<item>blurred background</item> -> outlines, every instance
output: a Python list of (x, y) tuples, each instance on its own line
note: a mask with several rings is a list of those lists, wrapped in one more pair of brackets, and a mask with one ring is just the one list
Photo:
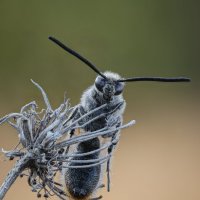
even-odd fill
[[(111, 192), (107, 193), (104, 188), (101, 193), (105, 199), (122, 200), (122, 199), (137, 200), (200, 200), (200, 91), (200, 83), (199, 79), (200, 71), (200, 47), (199, 0), (154, 0), (150, 1), (136, 0), (67, 1), (39, 0), (30, 1), (24, 0), (13, 1), (9, 0), (0, 0), (0, 116), (13, 112), (18, 112), (21, 106), (35, 99), (40, 107), (44, 106), (39, 90), (30, 82), (31, 78), (42, 85), (48, 94), (51, 102), (54, 107), (58, 106), (63, 100), (63, 95), (66, 90), (72, 105), (77, 104), (83, 91), (94, 82), (96, 74), (85, 65), (75, 58), (62, 50), (48, 40), (49, 34), (56, 37), (89, 59), (99, 67), (102, 72), (108, 70), (120, 73), (123, 77), (142, 76), (187, 76), (192, 78), (192, 83), (156, 83), (140, 82), (127, 84), (124, 93), (124, 97), (127, 103), (127, 107), (124, 117), (126, 122), (133, 119), (137, 122), (135, 126), (123, 131), (120, 142), (114, 157), (112, 169), (112, 184)], [(32, 193), (28, 187), (26, 177), (16, 182), (6, 196), (5, 200), (22, 199), (36, 199), (36, 194)], [(17, 142), (17, 135), (8, 125), (2, 125), (0, 129), (0, 146), (9, 151)], [(7, 173), (15, 162), (3, 162), (4, 158), (1, 154), (0, 161), (0, 183), (2, 183)]]

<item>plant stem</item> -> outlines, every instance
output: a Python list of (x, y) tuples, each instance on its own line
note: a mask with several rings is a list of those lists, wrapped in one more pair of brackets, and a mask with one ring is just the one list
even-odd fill
[(21, 159), (17, 161), (15, 165), (8, 174), (5, 180), (1, 186), (0, 189), (0, 200), (2, 200), (10, 188), (17, 178), (27, 166), (29, 161), (30, 161), (31, 154), (29, 153), (28, 153), (24, 155)]

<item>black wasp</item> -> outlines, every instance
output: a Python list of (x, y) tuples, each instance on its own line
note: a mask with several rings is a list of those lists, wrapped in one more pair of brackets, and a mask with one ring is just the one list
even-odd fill
[[(80, 102), (77, 106), (73, 114), (74, 120), (93, 110), (98, 107), (102, 106), (103, 104), (107, 104), (107, 106), (103, 111), (101, 110), (92, 115), (87, 119), (88, 121), (96, 117), (99, 118), (88, 124), (83, 128), (85, 132), (89, 132), (98, 130), (102, 129), (108, 125), (108, 123), (112, 123), (114, 127), (119, 127), (122, 123), (123, 118), (122, 116), (124, 112), (126, 104), (123, 97), (123, 93), (125, 82), (146, 81), (169, 82), (188, 82), (191, 80), (189, 78), (181, 77), (165, 78), (161, 77), (143, 77), (123, 78), (116, 73), (110, 72), (106, 72), (104, 73), (100, 72), (98, 68), (88, 60), (53, 37), (48, 38), (66, 51), (76, 57), (83, 62), (98, 74), (95, 81), (93, 85), (88, 88), (82, 95)], [(69, 168), (65, 170), (64, 175), (65, 183), (67, 191), (71, 198), (76, 199), (99, 199), (102, 197), (93, 198), (95, 192), (101, 185), (103, 171), (103, 167), (101, 165), (97, 165), (92, 167), (86, 167), (85, 163), (77, 163), (78, 168)], [(97, 150), (101, 148), (101, 141), (99, 137), (93, 139), (79, 143), (74, 151), (76, 155), (77, 154), (85, 154), (85, 156), (79, 157), (74, 157), (73, 160), (83, 160), (87, 161), (97, 159), (100, 155), (100, 151)], [(108, 154), (112, 153), (112, 152), (118, 141), (120, 132), (119, 130), (114, 133), (101, 136), (111, 140), (112, 144), (107, 149)], [(110, 191), (110, 177), (109, 173), (110, 169), (110, 159), (108, 159), (106, 168), (108, 181), (108, 185), (107, 190)], [(113, 115), (115, 115), (115, 122), (113, 124), (112, 120)], [(107, 113), (101, 117), (102, 112)], [(72, 131), (71, 135), (72, 137), (74, 133)], [(94, 152), (92, 154), (89, 152)]]

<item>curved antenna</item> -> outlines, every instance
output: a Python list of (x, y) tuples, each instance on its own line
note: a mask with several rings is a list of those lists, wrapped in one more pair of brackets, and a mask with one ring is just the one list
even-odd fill
[(94, 71), (105, 79), (107, 79), (107, 77), (98, 70), (96, 66), (92, 64), (92, 63), (82, 56), (76, 52), (65, 45), (55, 38), (51, 36), (48, 38), (55, 43), (69, 53), (76, 57), (90, 67)]
[(190, 82), (191, 80), (190, 78), (184, 77), (173, 77), (169, 78), (159, 77), (132, 77), (134, 78), (121, 79), (117, 81), (120, 82), (128, 82), (143, 81), (149, 81), (164, 82)]

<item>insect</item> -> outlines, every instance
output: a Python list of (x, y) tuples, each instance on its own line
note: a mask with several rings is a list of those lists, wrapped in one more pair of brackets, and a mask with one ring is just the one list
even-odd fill
[[(94, 118), (98, 116), (98, 119), (94, 120), (83, 128), (84, 132), (89, 132), (98, 130), (102, 129), (108, 125), (108, 123), (112, 123), (112, 127), (113, 126), (117, 127), (121, 125), (123, 120), (122, 116), (126, 107), (126, 103), (123, 97), (123, 93), (125, 82), (146, 81), (169, 82), (189, 82), (191, 79), (184, 77), (162, 78), (164, 77), (143, 77), (123, 78), (116, 73), (110, 72), (106, 72), (102, 73), (97, 67), (88, 60), (75, 51), (71, 49), (52, 36), (48, 38), (66, 51), (74, 56), (83, 62), (98, 74), (95, 81), (93, 85), (88, 88), (82, 95), (80, 102), (77, 106), (73, 115), (75, 119), (80, 117), (94, 109), (104, 104), (108, 105), (104, 110), (104, 114), (102, 115), (103, 110), (98, 112), (87, 119), (89, 121)], [(103, 168), (99, 165), (88, 168), (84, 167), (84, 163), (75, 164), (80, 168), (70, 168), (65, 171), (65, 182), (67, 190), (70, 195), (73, 199), (99, 199), (102, 197), (92, 198), (93, 194), (98, 188), (101, 184), (101, 181), (103, 172)], [(75, 155), (76, 154), (84, 153), (87, 154), (80, 159), (87, 161), (94, 159), (97, 159), (100, 155), (99, 151), (97, 150), (101, 148), (101, 138), (98, 137), (84, 142), (79, 143), (75, 151)], [(107, 150), (108, 154), (111, 154), (119, 141), (120, 131), (116, 131), (115, 133), (109, 134), (102, 136), (103, 138), (108, 139), (113, 143)], [(108, 159), (106, 167), (108, 183), (107, 186), (107, 190), (110, 191), (110, 159)], [(116, 120), (112, 122), (112, 116), (115, 115)], [(96, 149), (96, 153), (86, 155), (90, 152), (95, 152)], [(81, 158), (76, 157), (72, 159), (78, 160)], [(73, 137), (73, 131), (70, 136)]]

